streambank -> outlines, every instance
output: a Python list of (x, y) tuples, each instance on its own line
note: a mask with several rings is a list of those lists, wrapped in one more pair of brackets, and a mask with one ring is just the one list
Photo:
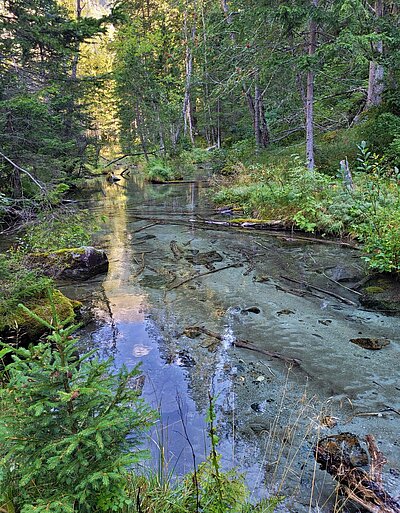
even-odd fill
[[(398, 430), (400, 375), (393, 363), (399, 356), (398, 319), (361, 307), (357, 294), (347, 290), (364, 272), (359, 253), (350, 248), (284, 238), (272, 237), (264, 233), (204, 229), (189, 220), (199, 216), (207, 219), (213, 212), (204, 199), (206, 185), (202, 182), (188, 184), (150, 185), (133, 176), (121, 186), (98, 181), (80, 205), (108, 219), (96, 245), (107, 250), (110, 266), (107, 276), (94, 278), (82, 284), (65, 284), (63, 290), (68, 296), (91, 300), (95, 318), (82, 332), (82, 342), (115, 356), (116, 364), (132, 366), (140, 362), (145, 376), (143, 395), (152, 405), (160, 408), (161, 419), (149, 442), (156, 457), (160, 439), (164, 440), (169, 466), (182, 473), (192, 469), (192, 454), (182, 426), (183, 421), (199, 462), (205, 455), (205, 418), (210, 388), (215, 395), (220, 437), (219, 448), (226, 466), (236, 466), (247, 473), (254, 495), (279, 491), (288, 497), (283, 508), (300, 513), (308, 511), (310, 502), (328, 512), (333, 497), (334, 483), (315, 467), (312, 449), (316, 439), (326, 433), (353, 432), (362, 439), (368, 433), (376, 434), (380, 448), (389, 460), (384, 477), (394, 496), (399, 488), (397, 465), (400, 458)], [(236, 345), (235, 340), (245, 340), (263, 350), (278, 353), (286, 358), (300, 360), (298, 367)], [(350, 341), (361, 338), (386, 338), (390, 343), (378, 351), (369, 351)], [(198, 326), (208, 330), (194, 337), (187, 328)], [(341, 301), (334, 295), (347, 298), (348, 302)]]

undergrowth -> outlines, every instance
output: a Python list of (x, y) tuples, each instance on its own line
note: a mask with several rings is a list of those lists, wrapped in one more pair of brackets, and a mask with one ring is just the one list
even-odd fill
[(91, 215), (86, 211), (77, 212), (61, 210), (50, 210), (39, 215), (34, 223), (25, 228), (23, 235), (19, 238), (13, 248), (5, 253), (0, 253), (0, 330), (9, 325), (10, 319), (13, 319), (18, 303), (31, 303), (34, 299), (41, 300), (44, 296), (48, 288), (53, 286), (52, 280), (42, 274), (40, 268), (33, 267), (31, 262), (24, 257), (31, 252), (48, 252), (65, 248), (78, 247), (90, 244), (96, 225)]
[(333, 176), (317, 171), (311, 172), (306, 169), (297, 156), (292, 156), (291, 165), (267, 166), (261, 163), (249, 164), (237, 162), (230, 167), (234, 177), (234, 184), (223, 187), (219, 183), (219, 190), (214, 196), (214, 201), (218, 204), (231, 206), (242, 209), (245, 215), (266, 220), (283, 220), (297, 228), (309, 232), (356, 239), (363, 243), (366, 254), (365, 259), (372, 270), (380, 272), (400, 272), (400, 212), (399, 171), (384, 158), (370, 150), (364, 141), (358, 145), (355, 169), (352, 169), (353, 187), (349, 186), (340, 170)]
[(92, 214), (85, 210), (77, 211), (56, 210), (41, 213), (32, 225), (26, 228), (25, 232), (19, 240), (18, 250), (22, 252), (31, 252), (54, 251), (66, 248), (71, 248), (89, 245), (92, 239), (93, 232), (96, 231), (97, 226)]
[(151, 158), (148, 162), (144, 162), (141, 167), (146, 179), (150, 181), (165, 182), (182, 179), (182, 175), (175, 166), (174, 168), (167, 159), (155, 158)]

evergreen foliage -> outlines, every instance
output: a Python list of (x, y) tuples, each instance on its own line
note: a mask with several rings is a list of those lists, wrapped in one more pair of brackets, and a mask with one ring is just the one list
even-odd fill
[[(56, 0), (11, 0), (5, 2), (0, 17), (0, 51), (2, 56), (0, 86), (0, 145), (3, 153), (19, 166), (27, 169), (46, 182), (62, 177), (76, 169), (85, 158), (85, 151), (89, 142), (84, 133), (88, 126), (89, 120), (84, 113), (83, 100), (84, 87), (75, 75), (74, 68), (80, 44), (101, 31), (102, 19), (86, 18), (74, 21)], [(17, 168), (7, 163), (0, 171), (3, 192), (19, 198), (23, 193), (33, 194), (38, 191), (31, 191)]]
[(140, 448), (144, 434), (155, 416), (139, 397), (135, 387), (135, 380), (139, 373), (138, 368), (128, 371), (125, 367), (114, 373), (111, 360), (102, 361), (92, 352), (77, 356), (76, 340), (71, 336), (77, 326), (61, 326), (56, 318), (53, 326), (41, 319), (53, 332), (47, 341), (19, 350), (2, 343), (1, 358), (12, 356), (12, 362), (5, 365), (1, 373), (0, 408), (0, 504), (4, 511), (26, 513), (51, 512), (56, 513), (120, 511), (131, 503), (126, 491), (128, 469), (144, 457), (145, 453)]

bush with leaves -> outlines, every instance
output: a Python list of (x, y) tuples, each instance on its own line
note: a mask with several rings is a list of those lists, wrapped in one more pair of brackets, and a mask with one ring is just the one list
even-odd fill
[(135, 387), (138, 369), (128, 370), (124, 367), (116, 373), (112, 373), (112, 362), (98, 360), (94, 351), (77, 356), (76, 342), (71, 335), (77, 326), (63, 327), (56, 322), (54, 327), (41, 320), (53, 332), (46, 341), (29, 347), (16, 349), (2, 343), (0, 358), (13, 358), (11, 363), (3, 363), (0, 393), (0, 509), (12, 513), (74, 513), (93, 513), (121, 511), (132, 502), (125, 491), (129, 468), (143, 458), (145, 454), (140, 448), (143, 435), (153, 421), (154, 414), (139, 397)]
[(164, 182), (181, 179), (182, 177), (178, 169), (174, 168), (171, 163), (166, 160), (168, 159), (153, 158), (144, 164), (144, 173), (146, 178), (151, 181)]
[(75, 211), (58, 210), (46, 212), (39, 216), (37, 222), (28, 228), (20, 242), (20, 249), (25, 252), (27, 251), (31, 252), (54, 251), (61, 249), (78, 247), (90, 244), (92, 238), (92, 234), (96, 229), (96, 224), (91, 213), (85, 210), (75, 212)]

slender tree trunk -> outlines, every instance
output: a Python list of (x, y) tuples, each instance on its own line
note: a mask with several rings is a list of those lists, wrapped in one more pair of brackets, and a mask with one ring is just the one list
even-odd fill
[(217, 119), (216, 142), (217, 148), (221, 148), (221, 141), (222, 143), (221, 134), (220, 121), (221, 109), (220, 100), (218, 97), (217, 102)]
[[(191, 30), (190, 36), (189, 38), (188, 21), (188, 4), (187, 2), (184, 21), (184, 37), (186, 42), (185, 63), (185, 83), (184, 98), (182, 110), (182, 117), (185, 136), (188, 132), (192, 144), (194, 144), (193, 125), (191, 102), (191, 85), (193, 66), (193, 55), (192, 46), (194, 42), (196, 34), (196, 28), (195, 13), (194, 15), (193, 24)], [(178, 127), (176, 139), (179, 140), (180, 127)]]
[[(307, 73), (306, 98), (305, 115), (306, 113), (306, 152), (307, 166), (310, 171), (314, 171), (315, 166), (314, 151), (314, 86), (315, 74), (313, 68), (313, 63), (311, 62), (310, 67)], [(313, 14), (312, 13), (309, 25), (309, 35), (308, 54), (311, 61), (316, 52), (317, 42), (317, 25)], [(318, 0), (312, 0), (313, 9), (318, 6)]]
[(165, 143), (163, 127), (161, 120), (160, 111), (158, 104), (154, 101), (153, 102), (153, 107), (156, 114), (157, 121), (158, 125), (159, 141), (160, 151), (164, 153), (165, 155), (166, 150)]
[(14, 168), (13, 172), (11, 176), (11, 185), (12, 193), (13, 197), (17, 199), (21, 198), (23, 194), (21, 178), (21, 175), (18, 169)]
[(204, 0), (201, 0), (201, 14), (202, 20), (203, 42), (203, 71), (204, 93), (204, 119), (205, 135), (207, 142), (208, 146), (212, 146), (216, 144), (214, 133), (212, 113), (211, 109), (210, 100), (209, 80), (208, 67), (208, 53), (207, 30), (204, 9)]
[[(71, 74), (69, 80), (71, 90), (70, 92), (71, 96), (68, 102), (66, 111), (65, 124), (66, 136), (69, 137), (73, 134), (73, 120), (75, 108), (75, 101), (73, 95), (72, 95), (76, 88), (78, 69), (79, 55), (80, 47), (79, 42), (75, 48), (75, 52), (72, 59), (71, 70)], [(75, 12), (76, 20), (79, 21), (82, 17), (82, 13), (83, 7), (80, 0), (76, 0), (75, 7)], [(77, 146), (82, 145), (82, 141), (77, 141)]]
[[(71, 77), (73, 81), (75, 81), (77, 77), (77, 73), (79, 57), (79, 44), (77, 48), (76, 47), (76, 52), (73, 58), (71, 73)], [(76, 16), (76, 20), (79, 21), (82, 17), (82, 13), (83, 7), (81, 1), (82, 0), (76, 0), (76, 8), (75, 12)]]
[[(225, 16), (226, 22), (230, 26), (232, 22), (232, 18), (227, 0), (221, 0), (221, 7), (223, 12)], [(235, 41), (235, 38), (236, 40), (235, 33), (232, 31), (231, 30), (230, 37), (232, 41)]]
[(252, 117), (255, 140), (257, 149), (265, 148), (269, 145), (270, 139), (268, 125), (266, 120), (264, 103), (263, 102), (263, 94), (258, 84), (256, 82), (254, 99), (248, 88), (247, 90), (243, 83), (242, 89), (245, 94), (247, 101), (251, 117)]
[[(379, 39), (376, 43), (372, 43), (372, 49), (377, 58), (370, 61), (369, 70), (368, 92), (367, 94), (366, 109), (380, 105), (382, 101), (382, 96), (384, 89), (384, 70), (383, 66), (379, 61), (383, 54), (383, 41)], [(384, 7), (383, 0), (376, 0), (374, 5), (375, 17), (378, 21), (383, 16), (384, 12)]]
[(145, 157), (146, 161), (149, 161), (147, 146), (144, 134), (140, 109), (139, 103), (137, 100), (136, 105), (136, 122), (137, 130), (141, 143), (142, 150)]
[(265, 115), (265, 109), (263, 101), (263, 94), (257, 82), (255, 86), (254, 109), (254, 125), (256, 144), (257, 149), (266, 148), (268, 145), (270, 140), (268, 127)]
[(261, 135), (261, 146), (262, 148), (266, 148), (270, 143), (270, 135), (267, 120), (266, 121), (265, 108), (263, 98), (263, 96), (261, 96), (259, 106), (260, 127)]
[(261, 148), (262, 144), (261, 138), (260, 119), (260, 90), (258, 85), (257, 82), (255, 86), (254, 105), (254, 132), (255, 134), (256, 148), (258, 152)]

